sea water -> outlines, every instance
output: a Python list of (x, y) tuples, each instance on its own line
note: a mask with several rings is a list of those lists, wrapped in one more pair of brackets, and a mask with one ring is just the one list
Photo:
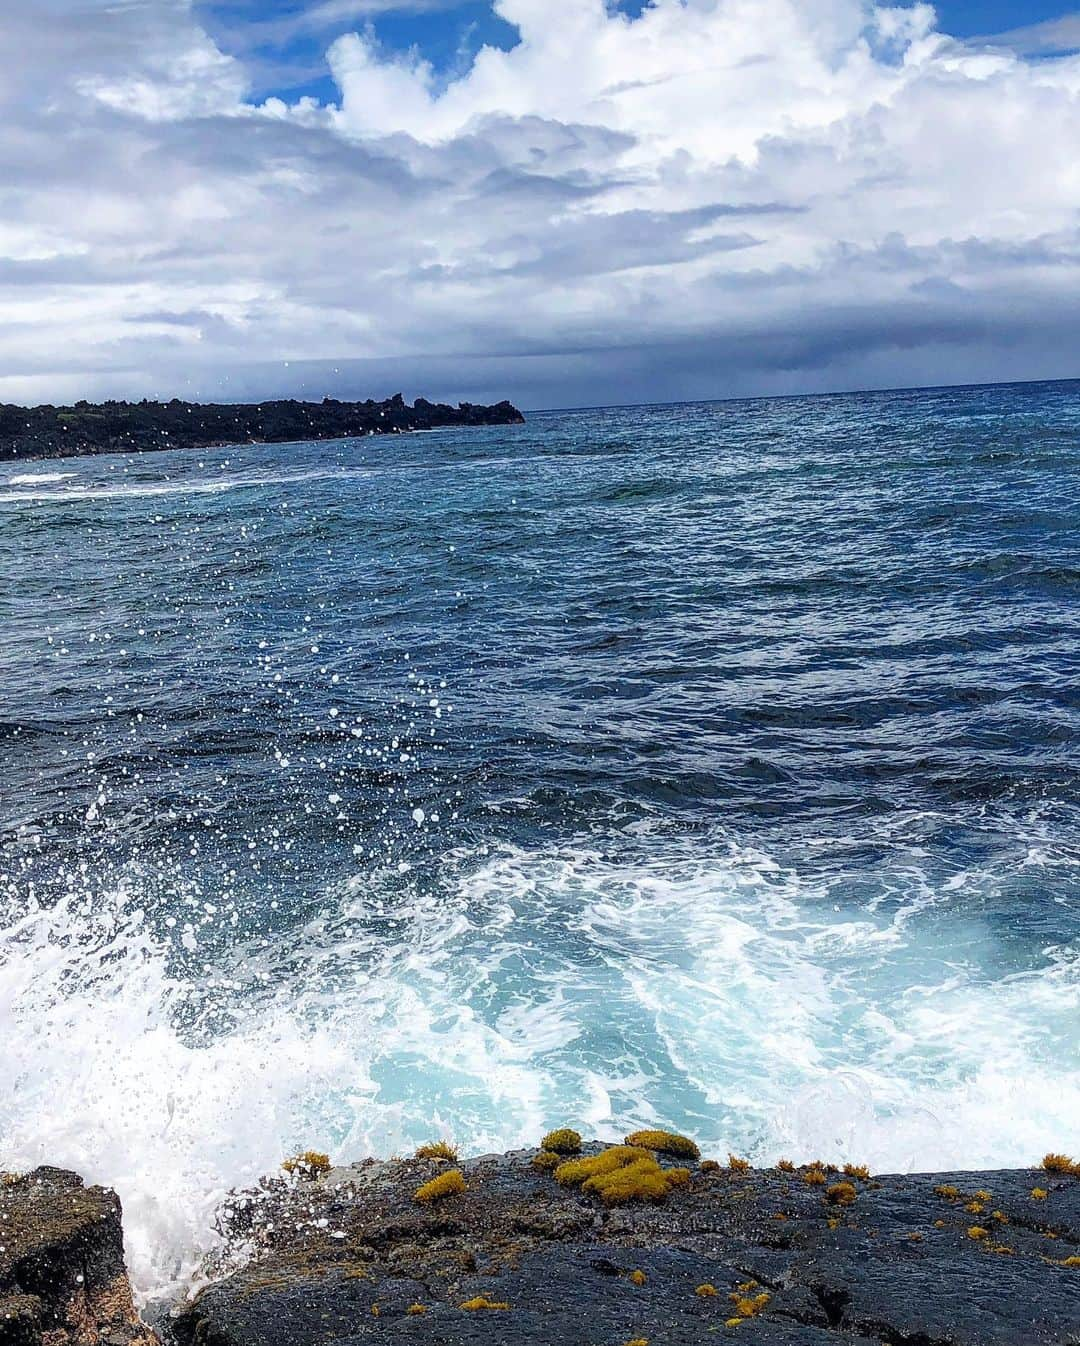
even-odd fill
[(176, 1288), (197, 1270), (220, 1198), (309, 1146), (345, 1160), (450, 1137), (468, 1154), (531, 1144), (552, 1124), (612, 1139), (645, 1122), (687, 1131), (718, 1156), (850, 1159), (884, 1171), (1029, 1164), (1049, 1149), (1080, 1150), (1080, 850), (1078, 776), (1080, 384), (1061, 384), (534, 414), (526, 425), (398, 437), (8, 464), (0, 467), (0, 1169), (63, 1164), (120, 1191), (130, 1260), (141, 1294)]

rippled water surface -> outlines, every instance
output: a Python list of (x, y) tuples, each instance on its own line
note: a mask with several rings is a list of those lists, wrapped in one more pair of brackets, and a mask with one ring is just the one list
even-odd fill
[(183, 1278), (210, 1240), (209, 1215), (221, 1194), (310, 1145), (347, 1157), (404, 1150), (438, 1133), (473, 1151), (532, 1143), (546, 1125), (567, 1122), (606, 1137), (653, 1118), (692, 1132), (716, 1152), (850, 1158), (884, 1168), (1009, 1165), (1080, 1145), (1078, 795), (1080, 384), (540, 414), (524, 426), (384, 439), (0, 465), (0, 1077), (0, 1169), (49, 1160), (117, 1185), (125, 1201), (130, 1256), (144, 1292)]

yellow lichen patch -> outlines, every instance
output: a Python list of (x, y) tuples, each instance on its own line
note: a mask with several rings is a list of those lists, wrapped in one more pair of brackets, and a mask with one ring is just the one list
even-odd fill
[(974, 1240), (981, 1240), (988, 1237), (988, 1230), (980, 1226), (975, 1225), (967, 1228), (967, 1236)]
[(989, 1191), (984, 1189), (980, 1189), (973, 1192), (974, 1199), (983, 1202), (989, 1202), (992, 1198), (992, 1193)]
[(1032, 1189), (1030, 1194), (1032, 1199), (1037, 1200), (1043, 1200), (1047, 1199), (1048, 1195), (1047, 1189), (1039, 1188), (1037, 1187)]
[(844, 1206), (853, 1205), (857, 1197), (857, 1190), (851, 1182), (839, 1182), (828, 1187), (826, 1194), (826, 1199), (830, 1204)]
[(744, 1319), (737, 1317), (732, 1317), (725, 1321), (725, 1326), (729, 1328), (736, 1328), (742, 1325)]
[(612, 1172), (629, 1164), (653, 1158), (645, 1149), (633, 1146), (612, 1146), (595, 1156), (583, 1159), (565, 1161), (555, 1171), (555, 1178), (561, 1185), (572, 1186), (580, 1185), (587, 1180), (599, 1175)]
[(923, 1235), (919, 1231), (915, 1231), (908, 1234), (908, 1239), (913, 1242), (922, 1241)]
[(466, 1186), (462, 1173), (456, 1168), (440, 1174), (417, 1189), (414, 1194), (414, 1200), (424, 1204), (465, 1192)]
[(415, 1153), (415, 1158), (419, 1160), (436, 1160), (454, 1163), (458, 1156), (458, 1148), (444, 1141), (435, 1141), (420, 1146)]
[(285, 1160), (281, 1166), (286, 1173), (312, 1178), (329, 1171), (331, 1167), (329, 1156), (325, 1153), (309, 1150)]
[(834, 1230), (839, 1227), (841, 1222), (839, 1217), (832, 1217), (828, 1219), (827, 1223), (830, 1230)]
[(795, 1164), (790, 1160), (782, 1157), (776, 1164), (777, 1169), (782, 1172), (795, 1172)]
[(1059, 1266), (1071, 1268), (1080, 1268), (1080, 1256), (1073, 1255), (1056, 1263)]
[(705, 1283), (696, 1288), (695, 1293), (698, 1297), (705, 1298), (717, 1297), (718, 1293), (716, 1287), (709, 1283)]
[(939, 1229), (943, 1229), (947, 1227), (947, 1222), (943, 1220), (939, 1219), (934, 1221), (934, 1227)]
[(857, 1178), (863, 1180), (868, 1180), (870, 1176), (869, 1166), (846, 1163), (843, 1167), (843, 1173), (848, 1176)]
[(493, 1301), (484, 1295), (479, 1295), (460, 1304), (460, 1309), (467, 1311), (504, 1311), (509, 1310), (510, 1306), (508, 1302), (498, 1301)]
[(1065, 1175), (1080, 1176), (1080, 1164), (1067, 1155), (1055, 1153), (1048, 1153), (1042, 1161), (1042, 1168), (1048, 1172)]
[(377, 1303), (373, 1303), (370, 1311), (372, 1316), (378, 1318), (381, 1313), (380, 1307)]
[(1008, 1218), (1001, 1210), (994, 1210), (992, 1213), (991, 1218), (997, 1222), (1003, 1224), (1008, 1224)]
[(728, 1167), (733, 1172), (742, 1173), (748, 1172), (750, 1168), (750, 1164), (748, 1160), (738, 1157), (733, 1154), (729, 1154), (728, 1161)]
[(634, 1338), (627, 1342), (624, 1346), (649, 1346), (649, 1340), (645, 1338)]
[(950, 1184), (943, 1184), (935, 1187), (934, 1192), (939, 1196), (946, 1199), (953, 1200), (960, 1196), (960, 1192), (956, 1187)]
[(418, 1303), (414, 1303), (408, 1307), (406, 1311), (408, 1315), (415, 1316), (424, 1314), (427, 1311), (425, 1306)]
[(729, 1296), (734, 1306), (734, 1312), (736, 1317), (741, 1320), (756, 1316), (764, 1310), (770, 1302), (771, 1296), (766, 1292), (762, 1292), (752, 1297), (736, 1293)]
[(711, 1159), (707, 1159), (700, 1162), (700, 1171), (704, 1173), (718, 1172), (721, 1167), (718, 1161)]
[(636, 1286), (641, 1286), (645, 1285), (647, 1278), (644, 1272), (638, 1269), (634, 1269), (629, 1275), (630, 1282)]
[(965, 1209), (968, 1212), (974, 1214), (981, 1214), (985, 1212), (986, 1208), (985, 1201), (974, 1200), (966, 1204)]
[(563, 1163), (563, 1156), (555, 1152), (543, 1150), (536, 1154), (531, 1161), (533, 1167), (542, 1171), (553, 1171)]
[(818, 1186), (825, 1185), (827, 1181), (826, 1175), (823, 1169), (816, 1167), (809, 1167), (803, 1174), (803, 1179), (806, 1184), (812, 1186)]
[(542, 1149), (565, 1155), (577, 1154), (581, 1151), (582, 1143), (582, 1136), (575, 1130), (566, 1127), (556, 1129), (545, 1135), (541, 1142)]
[(687, 1137), (674, 1133), (661, 1130), (649, 1130), (645, 1129), (632, 1133), (625, 1138), (625, 1144), (679, 1157), (696, 1160), (700, 1158), (700, 1151), (695, 1142)]

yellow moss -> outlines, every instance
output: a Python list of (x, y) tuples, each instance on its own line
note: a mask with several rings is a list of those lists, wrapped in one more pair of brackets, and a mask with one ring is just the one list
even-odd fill
[(629, 1275), (630, 1282), (636, 1286), (643, 1286), (647, 1280), (645, 1273), (638, 1269), (634, 1269)]
[(660, 1130), (640, 1130), (625, 1137), (625, 1144), (679, 1157), (697, 1160), (700, 1156), (700, 1149), (693, 1140), (679, 1134)]
[(967, 1233), (968, 1237), (974, 1240), (981, 1240), (988, 1237), (988, 1230), (983, 1227), (975, 1225), (968, 1228)]
[(607, 1205), (620, 1205), (635, 1201), (662, 1201), (667, 1195), (672, 1185), (668, 1176), (654, 1160), (649, 1158), (588, 1179), (582, 1185), (582, 1190), (598, 1196)]
[(996, 1210), (992, 1212), (992, 1219), (999, 1223), (1004, 1224), (1008, 1224), (1008, 1218), (1001, 1210)]
[(698, 1297), (707, 1298), (716, 1297), (718, 1293), (717, 1288), (708, 1282), (697, 1287), (695, 1292)]
[(453, 1195), (463, 1193), (466, 1189), (465, 1179), (459, 1169), (453, 1169), (440, 1174), (417, 1189), (414, 1194), (414, 1200), (421, 1203), (429, 1203)]
[(1080, 1165), (1070, 1157), (1063, 1154), (1049, 1153), (1043, 1158), (1042, 1167), (1045, 1171), (1065, 1175), (1080, 1176)]
[(580, 1152), (582, 1145), (582, 1136), (575, 1130), (566, 1127), (552, 1130), (541, 1140), (541, 1149), (565, 1155), (576, 1154)]
[(444, 1141), (435, 1141), (420, 1146), (415, 1153), (415, 1158), (419, 1160), (437, 1160), (449, 1162), (455, 1162), (458, 1157), (458, 1148)]
[(814, 1186), (825, 1185), (827, 1180), (824, 1172), (821, 1168), (815, 1167), (811, 1167), (804, 1172), (803, 1177), (804, 1182), (808, 1185)]
[(848, 1176), (857, 1178), (863, 1180), (868, 1180), (870, 1176), (869, 1166), (846, 1163), (843, 1167), (843, 1173)]
[(785, 1158), (781, 1158), (777, 1163), (776, 1167), (779, 1171), (786, 1172), (795, 1172), (795, 1166), (793, 1162)]
[(857, 1190), (851, 1182), (839, 1182), (828, 1187), (826, 1194), (826, 1199), (830, 1204), (844, 1206), (853, 1205), (857, 1197)]
[(827, 1223), (830, 1230), (834, 1230), (839, 1227), (841, 1222), (839, 1217), (832, 1217), (828, 1219)]
[(985, 1212), (986, 1206), (984, 1202), (978, 1200), (974, 1200), (966, 1204), (965, 1209), (968, 1213), (981, 1214)]
[(734, 1294), (729, 1297), (734, 1305), (734, 1311), (737, 1318), (741, 1320), (756, 1316), (766, 1308), (770, 1301), (771, 1297), (767, 1292), (762, 1292), (754, 1296)]
[(1071, 1256), (1056, 1263), (1061, 1266), (1071, 1268), (1076, 1267), (1080, 1267), (1080, 1256), (1076, 1255)]
[(280, 1167), (287, 1173), (313, 1178), (330, 1170), (331, 1164), (328, 1154), (309, 1150), (285, 1160)]
[(1039, 1188), (1037, 1187), (1032, 1189), (1030, 1194), (1032, 1199), (1037, 1200), (1043, 1200), (1047, 1199), (1048, 1195), (1047, 1189)]
[(562, 1185), (574, 1186), (583, 1184), (587, 1180), (599, 1175), (612, 1172), (626, 1165), (651, 1158), (647, 1151), (639, 1147), (629, 1146), (612, 1146), (595, 1156), (583, 1159), (565, 1161), (555, 1171), (555, 1178)]
[(700, 1172), (718, 1172), (722, 1166), (715, 1160), (711, 1159), (707, 1159), (700, 1162)]
[(531, 1161), (533, 1167), (542, 1171), (555, 1171), (563, 1162), (563, 1156), (555, 1152), (543, 1150), (536, 1154)]
[(759, 1288), (759, 1283), (755, 1280), (750, 1280), (740, 1284), (736, 1288), (738, 1294), (731, 1296), (733, 1300), (738, 1298), (741, 1295), (746, 1295), (751, 1293)]
[(414, 1303), (407, 1308), (407, 1314), (413, 1316), (422, 1315), (427, 1311), (425, 1306), (418, 1303)]
[(466, 1311), (479, 1311), (483, 1310), (500, 1311), (509, 1310), (510, 1306), (508, 1302), (494, 1301), (483, 1295), (479, 1295), (462, 1303), (459, 1308)]
[(729, 1154), (728, 1161), (728, 1167), (733, 1172), (744, 1173), (750, 1170), (750, 1164), (748, 1160), (738, 1157), (733, 1154)]
[(959, 1190), (955, 1186), (948, 1184), (935, 1186), (934, 1193), (945, 1199), (953, 1200), (960, 1196)]
[(613, 1146), (596, 1156), (562, 1163), (555, 1171), (556, 1180), (563, 1185), (580, 1185), (583, 1191), (598, 1196), (606, 1205), (618, 1205), (637, 1200), (662, 1201), (673, 1187), (689, 1183), (691, 1174), (684, 1168), (663, 1170), (651, 1152), (636, 1146)]
[(974, 1199), (983, 1202), (989, 1202), (992, 1198), (992, 1194), (990, 1191), (983, 1189), (979, 1189), (974, 1192)]

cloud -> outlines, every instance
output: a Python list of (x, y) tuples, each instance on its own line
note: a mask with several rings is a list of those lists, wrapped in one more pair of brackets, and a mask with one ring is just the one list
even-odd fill
[(383, 50), (371, 30), (340, 34), (327, 50), (339, 102), (254, 100), (245, 63), (219, 49), (186, 0), (42, 0), (34, 11), (0, 14), (0, 41), (22, 56), (0, 73), (0, 399), (161, 393), (209, 396), (410, 391), (443, 396), (513, 396), (525, 405), (1069, 373), (1080, 293), (1080, 61), (1073, 55), (1029, 62), (1003, 45), (960, 44), (938, 30), (928, 5), (893, 8), (855, 0), (657, 0), (634, 20), (596, 0), (498, 0), (496, 9), (521, 38), (509, 52), (485, 47), (459, 78), (435, 70), (416, 54)]

